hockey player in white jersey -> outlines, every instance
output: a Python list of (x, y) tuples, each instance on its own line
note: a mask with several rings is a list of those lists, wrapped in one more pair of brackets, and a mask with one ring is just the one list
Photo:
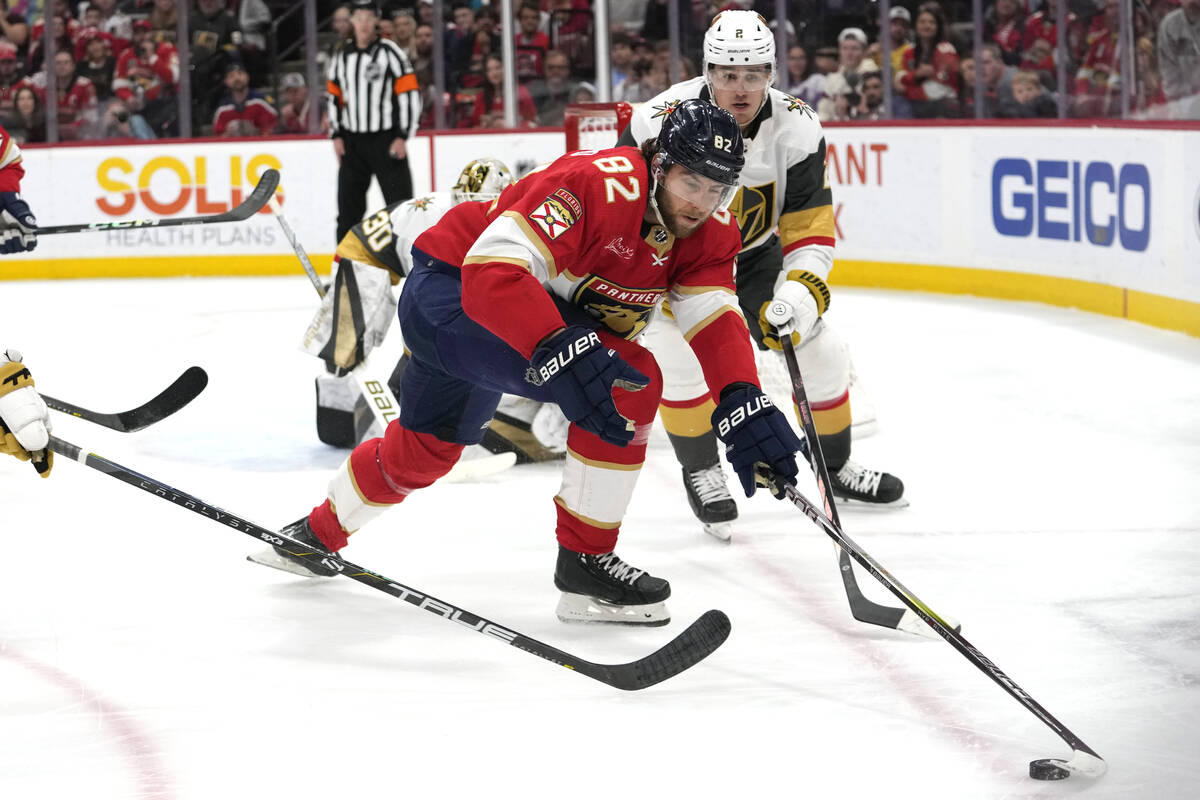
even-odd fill
[[(316, 379), (318, 437), (323, 443), (351, 448), (364, 439), (382, 435), (357, 383), (347, 375), (384, 339), (396, 314), (397, 301), (391, 289), (412, 270), (412, 241), (442, 218), (449, 209), (464, 201), (493, 200), (515, 179), (507, 166), (497, 159), (486, 158), (469, 162), (451, 190), (435, 192), (386, 207), (352, 228), (338, 245), (334, 261), (338, 266), (334, 283), (307, 329), (301, 348), (325, 361), (326, 373)], [(515, 451), (519, 461), (539, 461), (562, 457), (565, 452), (566, 420), (557, 409), (513, 396), (505, 396), (483, 445), (494, 452)]]
[[(630, 144), (656, 135), (665, 116), (680, 102), (693, 97), (708, 100), (732, 113), (742, 129), (746, 150), (739, 191), (730, 208), (739, 223), (743, 242), (736, 273), (739, 303), (757, 345), (782, 361), (779, 342), (763, 314), (771, 302), (785, 302), (792, 310), (793, 340), (836, 497), (878, 504), (902, 503), (903, 482), (889, 473), (863, 467), (851, 460), (850, 364), (847, 346), (822, 317), (831, 300), (826, 281), (832, 266), (835, 239), (832, 198), (825, 167), (826, 144), (817, 114), (801, 101), (773, 88), (776, 62), (774, 36), (763, 17), (751, 11), (726, 11), (716, 17), (704, 38), (704, 75), (675, 85), (637, 109), (619, 144)], [(708, 533), (728, 540), (737, 510), (718, 459), (717, 442), (709, 421), (714, 404), (707, 392), (698, 362), (667, 314), (660, 314), (643, 335), (664, 372), (665, 388), (660, 414), (681, 465), (690, 504)]]

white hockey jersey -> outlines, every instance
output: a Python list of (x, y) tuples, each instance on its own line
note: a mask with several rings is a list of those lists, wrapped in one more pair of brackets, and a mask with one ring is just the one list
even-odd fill
[[(826, 146), (821, 125), (815, 111), (798, 99), (770, 87), (764, 107), (744, 130), (746, 162), (740, 176), (741, 187), (730, 208), (741, 229), (744, 253), (769, 243), (773, 233), (778, 233), (784, 256), (783, 272), (807, 271), (827, 280), (832, 265), (835, 234), (832, 196), (826, 173)], [(637, 108), (619, 143), (633, 145), (658, 135), (664, 117), (683, 100), (691, 98), (709, 99), (709, 92), (703, 76), (677, 84)]]
[(410, 272), (412, 267), (411, 246), (418, 236), (438, 222), (455, 203), (450, 191), (439, 191), (391, 205), (366, 218), (343, 237), (337, 248), (338, 257), (390, 270), (393, 285)]
[(369, 216), (345, 234), (337, 249), (338, 268), (333, 287), (325, 296), (301, 343), (301, 349), (324, 360), (331, 371), (337, 368), (348, 370), (360, 363), (384, 338), (396, 313), (396, 299), (390, 289), (412, 270), (411, 246), (417, 237), (438, 222), (456, 203), (448, 190), (393, 204)]

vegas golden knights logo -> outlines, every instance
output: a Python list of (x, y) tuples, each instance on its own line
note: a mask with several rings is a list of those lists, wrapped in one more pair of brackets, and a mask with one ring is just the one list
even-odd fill
[(775, 207), (775, 184), (773, 182), (755, 187), (745, 186), (740, 187), (729, 207), (729, 211), (737, 221), (741, 232), (743, 246), (752, 242), (771, 229)]

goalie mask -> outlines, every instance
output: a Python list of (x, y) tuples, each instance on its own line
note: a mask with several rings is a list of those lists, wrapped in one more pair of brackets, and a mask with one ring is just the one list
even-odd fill
[(773, 84), (776, 76), (776, 52), (774, 35), (764, 17), (752, 11), (735, 10), (719, 13), (704, 36), (703, 49), (703, 71), (711, 97), (716, 89), (725, 91), (736, 89), (747, 92), (764, 91)]
[(512, 173), (503, 162), (492, 158), (485, 158), (472, 161), (463, 169), (457, 181), (450, 191), (455, 204), (467, 201), (488, 201), (497, 198), (505, 188), (515, 182)]

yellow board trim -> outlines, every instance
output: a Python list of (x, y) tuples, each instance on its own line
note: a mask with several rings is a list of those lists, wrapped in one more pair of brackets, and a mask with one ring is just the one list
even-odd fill
[(838, 259), (829, 284), (836, 285), (962, 294), (1009, 300), (1040, 302), (1060, 307), (1073, 308), (1120, 318), (1200, 337), (1200, 303), (1108, 285), (1067, 278), (995, 270)]
[[(28, 280), (216, 276), (259, 276), (300, 274), (302, 269), (294, 253), (274, 255), (185, 255), (148, 257), (0, 260), (0, 280)], [(333, 254), (309, 254), (319, 273), (329, 275)]]
[[(828, 283), (834, 286), (851, 286), (973, 295), (1000, 299), (1039, 302), (1107, 315), (1200, 337), (1200, 303), (1140, 291), (1079, 280), (997, 270), (839, 259)], [(293, 254), (249, 255), (225, 255), (209, 254), (141, 257), (0, 260), (0, 280), (28, 280), (212, 276), (249, 276), (296, 275), (300, 267)], [(310, 254), (319, 273), (328, 275), (333, 254)]]

